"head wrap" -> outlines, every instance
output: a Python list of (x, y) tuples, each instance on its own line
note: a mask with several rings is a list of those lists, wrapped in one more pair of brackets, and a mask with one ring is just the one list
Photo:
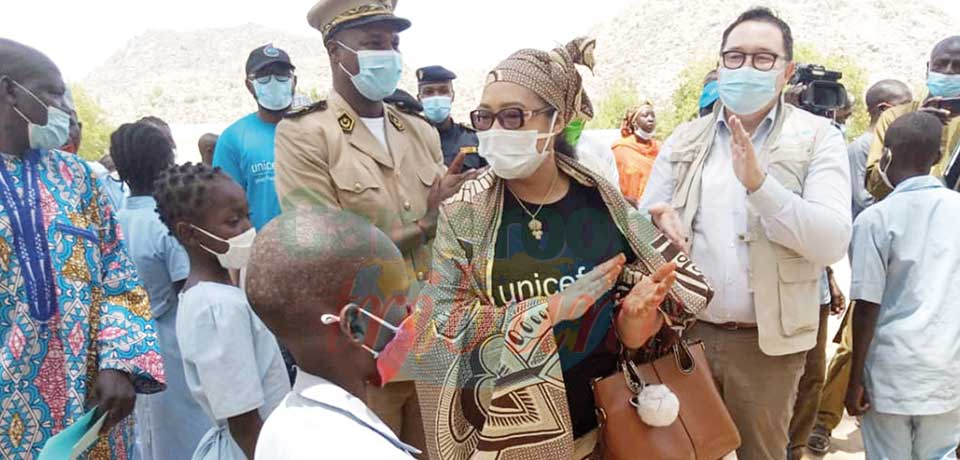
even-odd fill
[(555, 49), (549, 52), (531, 49), (524, 49), (516, 52), (498, 65), (488, 75), (486, 84), (497, 82), (511, 82), (529, 89), (538, 95), (558, 111), (558, 120), (565, 126), (574, 120), (590, 120), (594, 114), (592, 105), (588, 96), (583, 90), (582, 79), (575, 65), (583, 65), (592, 70), (594, 65), (593, 53), (596, 40), (582, 37), (569, 42), (565, 47)]
[(634, 133), (633, 126), (633, 121), (640, 109), (647, 106), (654, 108), (654, 104), (650, 100), (646, 100), (627, 110), (621, 122), (621, 126), (620, 127), (622, 136), (627, 137)]

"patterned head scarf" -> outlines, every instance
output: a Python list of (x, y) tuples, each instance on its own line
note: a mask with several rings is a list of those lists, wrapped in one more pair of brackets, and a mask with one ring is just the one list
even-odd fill
[(582, 86), (582, 79), (575, 65), (583, 65), (592, 70), (594, 65), (595, 40), (583, 37), (570, 41), (565, 47), (555, 49), (549, 52), (532, 49), (524, 49), (516, 52), (498, 65), (488, 74), (486, 85), (496, 82), (511, 82), (529, 89), (538, 95), (558, 111), (558, 119), (564, 127), (574, 120), (590, 120), (594, 114), (592, 105)]
[(650, 100), (646, 100), (627, 110), (621, 122), (620, 130), (623, 137), (627, 137), (633, 134), (633, 121), (640, 109), (644, 107), (649, 107), (653, 110), (654, 106)]

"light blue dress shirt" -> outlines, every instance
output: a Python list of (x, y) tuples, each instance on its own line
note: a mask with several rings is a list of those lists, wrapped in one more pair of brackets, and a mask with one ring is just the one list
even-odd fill
[(156, 211), (156, 201), (150, 196), (134, 196), (126, 199), (126, 207), (118, 212), (118, 218), (129, 253), (135, 264), (149, 296), (152, 313), (156, 321), (161, 352), (167, 379), (167, 389), (159, 394), (138, 397), (135, 410), (137, 425), (137, 443), (143, 460), (188, 459), (192, 455), (202, 436), (212, 425), (198, 404), (192, 399), (185, 379), (180, 350), (176, 337), (176, 325), (178, 298), (174, 283), (187, 279), (190, 268), (188, 255), (162, 222)]
[(946, 189), (939, 180), (931, 176), (921, 176), (902, 181), (887, 198), (863, 211), (854, 224), (852, 276), (852, 298), (880, 305), (878, 325), (866, 362), (865, 383), (873, 409), (881, 413), (900, 415), (938, 415), (960, 408), (960, 298), (960, 239), (957, 234), (957, 226), (960, 221), (960, 194)]

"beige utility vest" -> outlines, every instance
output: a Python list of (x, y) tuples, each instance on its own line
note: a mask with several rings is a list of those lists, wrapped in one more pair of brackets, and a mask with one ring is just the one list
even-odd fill
[[(750, 257), (749, 284), (752, 290), (756, 309), (760, 347), (766, 355), (777, 356), (809, 350), (815, 346), (819, 321), (820, 288), (819, 281), (823, 268), (804, 258), (794, 251), (769, 240), (759, 217), (748, 205), (747, 232), (738, 237), (748, 245)], [(761, 167), (772, 178), (794, 193), (802, 195), (806, 175), (817, 145), (831, 127), (821, 119), (782, 102), (778, 105), (773, 128), (764, 145), (757, 152)], [(716, 137), (718, 110), (712, 116), (699, 119), (679, 127), (673, 135), (671, 161), (675, 184), (671, 204), (681, 217), (690, 235), (700, 208), (703, 169)]]

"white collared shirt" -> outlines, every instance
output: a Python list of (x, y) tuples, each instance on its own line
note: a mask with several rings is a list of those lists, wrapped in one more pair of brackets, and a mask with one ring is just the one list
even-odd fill
[[(759, 215), (767, 238), (776, 243), (791, 249), (813, 263), (826, 267), (842, 258), (847, 250), (852, 227), (851, 210), (851, 191), (848, 156), (841, 131), (833, 128), (817, 145), (804, 182), (802, 197), (792, 193), (769, 174), (758, 191), (749, 195), (734, 173), (731, 148), (732, 135), (721, 111), (712, 148), (705, 162), (702, 176), (700, 206), (693, 223), (691, 255), (715, 291), (710, 307), (700, 314), (700, 319), (714, 323), (738, 322), (756, 323), (756, 310), (750, 285), (749, 245), (739, 237), (747, 232), (748, 206)], [(656, 160), (640, 206), (644, 210), (657, 203), (670, 202), (675, 185), (671, 162), (673, 138), (669, 138), (664, 144)], [(776, 111), (775, 107), (761, 123), (751, 139), (755, 150), (759, 155), (773, 127)], [(780, 136), (795, 136), (799, 134), (783, 132)], [(817, 308), (816, 299), (811, 299), (811, 308)]]
[(411, 453), (420, 453), (417, 449), (403, 444), (393, 432), (359, 399), (333, 383), (320, 377), (311, 375), (300, 369), (293, 389), (265, 422), (260, 432), (255, 455), (256, 460), (359, 459), (412, 459)]

